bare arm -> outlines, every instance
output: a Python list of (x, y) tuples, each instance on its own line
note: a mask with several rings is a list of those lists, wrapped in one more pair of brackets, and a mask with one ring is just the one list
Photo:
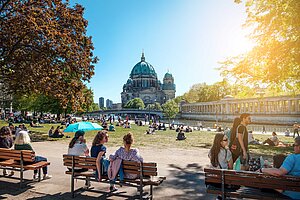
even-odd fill
[(281, 167), (282, 168), (276, 169), (278, 168), (262, 168), (261, 171), (266, 174), (274, 175), (275, 176), (282, 176), (287, 174), (288, 172), (287, 170)]
[(243, 134), (238, 133), (238, 140), (240, 144), (241, 148), (244, 154), (245, 151), (246, 153), (246, 151), (243, 140)]

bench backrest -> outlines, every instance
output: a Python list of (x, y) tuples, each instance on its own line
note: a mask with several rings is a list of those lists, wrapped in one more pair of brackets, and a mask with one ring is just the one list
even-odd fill
[[(136, 174), (141, 174), (141, 170), (143, 176), (157, 176), (157, 164), (152, 162), (148, 162), (140, 163), (133, 161), (122, 161), (122, 163), (123, 169), (125, 173)], [(64, 165), (70, 168), (72, 167), (72, 163), (74, 160), (74, 167), (86, 169), (92, 169), (96, 170), (96, 158), (95, 158), (80, 156), (63, 155), (63, 159)]]
[(34, 162), (35, 158), (35, 152), (28, 150), (14, 150), (10, 149), (0, 148), (0, 161), (1, 159), (5, 160), (9, 160), (11, 159), (17, 161), (21, 161), (22, 157), (23, 158), (23, 162)]
[[(300, 191), (300, 177), (290, 176), (273, 176), (255, 172), (245, 171), (224, 170), (220, 169), (214, 169), (204, 168), (205, 176), (205, 184), (213, 183), (217, 183), (222, 184), (222, 180), (224, 180), (224, 184), (238, 185), (242, 185), (248, 187), (260, 188), (277, 189), (283, 190)], [(222, 177), (223, 174), (223, 179)]]

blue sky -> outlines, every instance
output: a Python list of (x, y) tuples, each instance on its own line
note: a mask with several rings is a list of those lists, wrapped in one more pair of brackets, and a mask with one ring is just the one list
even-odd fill
[(100, 60), (95, 69), (95, 74), (88, 85), (94, 91), (94, 101), (98, 104), (98, 98), (112, 99), (114, 103), (122, 102), (120, 96), (123, 85), (127, 80), (134, 65), (140, 61), (142, 49), (145, 53), (146, 61), (153, 65), (161, 82), (168, 69), (174, 76), (177, 91), (176, 96), (182, 95), (189, 90), (193, 84), (205, 82), (209, 84), (222, 80), (216, 68), (220, 66), (218, 63), (227, 57), (236, 55), (243, 52), (251, 47), (251, 42), (245, 37), (246, 31), (241, 27), (246, 18), (245, 9), (242, 4), (235, 4), (233, 0), (118, 0), (72, 0), (71, 5), (78, 3), (85, 7), (84, 17), (89, 21), (87, 35), (91, 36), (95, 48), (94, 53)]

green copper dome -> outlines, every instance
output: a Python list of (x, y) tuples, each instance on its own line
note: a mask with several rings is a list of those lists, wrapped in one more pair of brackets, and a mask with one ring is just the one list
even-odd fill
[(164, 75), (164, 78), (171, 79), (169, 78), (173, 78), (172, 74), (168, 72)]
[(133, 76), (140, 75), (151, 75), (156, 77), (157, 75), (155, 71), (153, 66), (149, 63), (145, 61), (144, 53), (142, 53), (141, 61), (134, 66), (131, 72), (130, 77), (131, 78), (133, 78)]

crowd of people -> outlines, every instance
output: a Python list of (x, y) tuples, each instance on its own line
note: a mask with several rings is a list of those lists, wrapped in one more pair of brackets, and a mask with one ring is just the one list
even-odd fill
[[(109, 139), (108, 131), (116, 131), (113, 122), (115, 119), (111, 118), (109, 126), (105, 119), (101, 124), (106, 130), (98, 131), (93, 140), (91, 148), (88, 147), (85, 137), (85, 132), (80, 130), (75, 133), (68, 146), (68, 155), (87, 156), (96, 158), (96, 164), (97, 168), (94, 172), (96, 179), (100, 182), (103, 175), (107, 175), (110, 179), (110, 192), (116, 191), (115, 181), (117, 176), (121, 182), (126, 178), (136, 178), (137, 174), (129, 174), (124, 172), (120, 161), (125, 160), (144, 162), (137, 148), (131, 148), (134, 141), (133, 133), (129, 133), (123, 136), (123, 145), (115, 153), (108, 156), (106, 144)], [(273, 131), (272, 136), (261, 142), (253, 137), (253, 133), (247, 127), (251, 122), (251, 116), (247, 113), (243, 113), (239, 117), (235, 118), (231, 128), (223, 130), (221, 126), (217, 126), (217, 132), (215, 135), (213, 143), (208, 155), (211, 168), (225, 169), (246, 170), (250, 169), (250, 159), (249, 144), (256, 144), (274, 146), (282, 144), (279, 139), (277, 134)], [(17, 150), (33, 150), (28, 131), (24, 123), (15, 128), (11, 122), (9, 126), (5, 126), (0, 129), (0, 148), (13, 148)], [(300, 137), (295, 135), (299, 126), (294, 126), (294, 131), (295, 141), (293, 145), (294, 153), (286, 157), (281, 164), (277, 164), (277, 168), (266, 168), (266, 165), (260, 165), (257, 172), (279, 176), (284, 175), (300, 176)], [(177, 132), (176, 140), (186, 140), (185, 133), (193, 131), (192, 127), (180, 125), (175, 130), (175, 126), (171, 124), (168, 128), (173, 129)], [(58, 138), (63, 137), (62, 126), (52, 126), (48, 133), (49, 137)], [(154, 122), (149, 125), (149, 134), (154, 134), (156, 130), (166, 130), (166, 125), (163, 123), (156, 123)], [(122, 120), (119, 118), (116, 125), (125, 128), (131, 128), (129, 120)], [(285, 191), (282, 193), (292, 198), (300, 198), (300, 193), (289, 191)], [(52, 176), (48, 174), (47, 165), (43, 169), (43, 179), (48, 179)], [(47, 161), (46, 157), (36, 155), (35, 162), (43, 161)], [(3, 175), (8, 176), (14, 176), (13, 170), (9, 173), (3, 169)], [(86, 171), (87, 169), (76, 168), (75, 171), (78, 172)], [(34, 171), (33, 180), (37, 180), (37, 171)], [(90, 187), (90, 182), (87, 178), (85, 187)], [(143, 126), (142, 121), (136, 121), (136, 124)]]
[[(294, 149), (294, 154), (288, 155), (285, 159), (281, 159), (281, 163), (278, 164), (278, 160), (274, 159), (274, 163), (277, 162), (276, 167), (272, 168), (272, 167), (267, 168), (266, 165), (261, 164), (257, 167), (252, 168), (248, 166), (254, 163), (250, 161), (249, 146), (248, 148), (249, 140), (249, 132), (246, 127), (251, 123), (251, 119), (250, 114), (246, 113), (242, 113), (240, 117), (235, 118), (231, 129), (230, 130), (230, 134), (216, 133), (213, 143), (208, 156), (210, 160), (210, 168), (225, 169), (248, 170), (254, 169), (258, 171), (258, 172), (277, 176), (288, 175), (296, 176), (300, 176), (300, 136), (297, 136), (293, 145)], [(267, 144), (271, 146), (277, 146), (280, 142), (275, 132), (273, 132), (271, 137), (264, 141), (263, 144)], [(288, 191), (280, 191), (285, 195), (293, 199), (300, 199), (300, 192)], [(235, 168), (239, 165), (239, 169)], [(222, 199), (219, 196), (218, 199)]]

